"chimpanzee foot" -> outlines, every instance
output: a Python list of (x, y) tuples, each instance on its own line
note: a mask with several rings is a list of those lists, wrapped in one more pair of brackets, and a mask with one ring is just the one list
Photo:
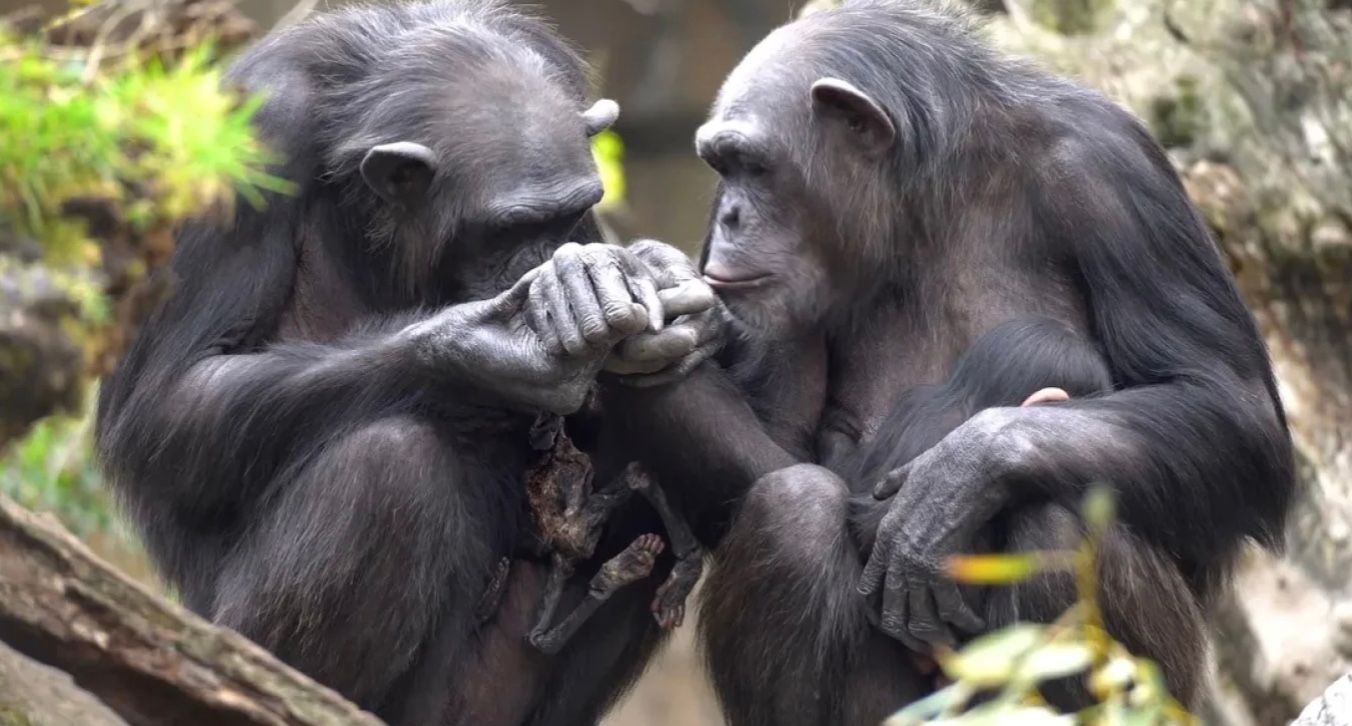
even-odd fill
[(702, 572), (702, 558), (698, 551), (692, 555), (677, 560), (667, 579), (658, 589), (651, 605), (651, 609), (658, 624), (665, 629), (677, 628), (683, 623), (686, 603), (690, 593), (698, 581)]
[(605, 563), (591, 581), (592, 592), (609, 595), (621, 588), (645, 578), (651, 574), (657, 557), (666, 548), (663, 541), (657, 534), (644, 534), (635, 539), (625, 550)]

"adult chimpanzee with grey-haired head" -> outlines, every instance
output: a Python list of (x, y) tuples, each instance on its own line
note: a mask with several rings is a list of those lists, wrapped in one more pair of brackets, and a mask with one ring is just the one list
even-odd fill
[(256, 122), (263, 136), (287, 160), (278, 172), (300, 186), (295, 196), (271, 198), (266, 210), (240, 206), (230, 221), (194, 223), (179, 236), (173, 295), (146, 326), (101, 393), (99, 431), (101, 454), (152, 555), (192, 609), (240, 631), (393, 723), (579, 723), (593, 721), (656, 641), (646, 604), (652, 589), (612, 601), (619, 610), (557, 659), (546, 659), (524, 642), (540, 591), (542, 568), (514, 567), (505, 594), (479, 609), (497, 566), (523, 538), (525, 471), (537, 458), (529, 434), (538, 415), (577, 412), (603, 365), (636, 377), (678, 373), (700, 358), (693, 333), (707, 313), (665, 329), (659, 290), (699, 276), (683, 256), (654, 242), (631, 250), (602, 244), (589, 210), (602, 194), (587, 139), (616, 117), (613, 102), (586, 105), (583, 63), (547, 27), (496, 2), (464, 0), (363, 8), (317, 18), (261, 42), (231, 70), (234, 82), (270, 95)]
[[(1088, 484), (1106, 481), (1118, 492), (1121, 518), (1100, 553), (1101, 597), (1109, 629), (1130, 647), (1161, 662), (1172, 691), (1187, 703), (1197, 695), (1205, 639), (1203, 616), (1244, 540), (1278, 544), (1294, 485), (1289, 437), (1263, 341), (1166, 156), (1138, 122), (1103, 96), (994, 55), (953, 12), (916, 3), (880, 0), (814, 13), (771, 34), (733, 70), (697, 140), (698, 151), (721, 176), (702, 269), (728, 308), (736, 338), (721, 357), (728, 374), (709, 366), (677, 385), (605, 400), (650, 471), (678, 486), (708, 543), (722, 539), (700, 617), (717, 691), (733, 724), (873, 723), (928, 688), (911, 653), (1016, 619), (1049, 619), (1074, 598), (1065, 578), (1046, 577), (1010, 592), (964, 593), (942, 574), (946, 557), (990, 544), (1007, 549), (1068, 548), (1081, 536), (1075, 510)], [(1091, 345), (1083, 376), (1101, 359), (1112, 391), (1078, 400), (1000, 391), (1006, 402), (975, 413), (961, 396), (929, 427), (898, 431), (935, 399), (919, 390), (978, 390), (1022, 339), (1003, 326), (1041, 318), (1071, 332), (1040, 363), (1054, 368), (1065, 350)]]

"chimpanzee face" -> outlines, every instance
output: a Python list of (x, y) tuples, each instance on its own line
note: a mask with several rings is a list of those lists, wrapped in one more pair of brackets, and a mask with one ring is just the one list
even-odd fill
[(873, 265), (865, 248), (885, 246), (884, 241), (870, 238), (884, 233), (875, 201), (878, 189), (886, 189), (887, 157), (896, 133), (886, 113), (864, 93), (845, 81), (801, 72), (791, 62), (774, 62), (781, 43), (773, 34), (729, 76), (709, 121), (696, 133), (697, 153), (722, 177), (707, 241), (704, 274), (734, 316), (751, 329), (772, 336), (813, 327), (850, 291), (851, 280), (871, 272), (857, 268)]
[(507, 288), (524, 273), (545, 261), (561, 244), (597, 234), (594, 225), (583, 222), (604, 193), (590, 149), (589, 137), (612, 125), (619, 112), (614, 101), (602, 100), (584, 110), (547, 80), (512, 69), (510, 73), (479, 75), (473, 94), (449, 92), (428, 102), (440, 114), (429, 123), (414, 124), (403, 140), (376, 145), (367, 152), (360, 169), (367, 186), (379, 196), (394, 230), (392, 242), (400, 248), (411, 274), (425, 272), (438, 276), (435, 286), (461, 299), (483, 299)]

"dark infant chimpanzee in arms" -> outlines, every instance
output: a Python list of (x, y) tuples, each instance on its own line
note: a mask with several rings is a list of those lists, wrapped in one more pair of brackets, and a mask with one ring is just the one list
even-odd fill
[[(158, 565), (193, 610), (238, 630), (394, 724), (586, 723), (593, 720), (637, 672), (659, 638), (648, 609), (656, 584), (614, 598), (606, 618), (554, 659), (525, 643), (544, 588), (544, 564), (521, 563), (486, 613), (479, 610), (497, 564), (528, 535), (525, 473), (541, 456), (532, 446), (531, 427), (541, 417), (579, 412), (603, 366), (630, 384), (678, 378), (710, 353), (711, 295), (681, 253), (654, 242), (627, 249), (603, 244), (589, 210), (603, 194), (587, 140), (616, 117), (613, 102), (586, 103), (583, 63), (545, 26), (498, 3), (462, 0), (357, 9), (315, 19), (264, 40), (235, 64), (232, 81), (269, 96), (256, 121), (263, 138), (287, 161), (276, 172), (298, 184), (295, 196), (273, 196), (264, 210), (240, 205), (230, 220), (194, 223), (181, 233), (173, 267), (178, 283), (102, 390), (98, 438), (104, 462)], [(657, 523), (640, 505), (596, 544), (599, 559), (615, 555)], [(704, 304), (684, 305), (682, 321), (664, 328), (663, 294), (704, 287)], [(655, 543), (643, 538), (640, 555), (651, 560)]]
[[(1294, 485), (1289, 437), (1263, 341), (1166, 156), (1138, 122), (1103, 96), (995, 55), (952, 13), (914, 3), (878, 1), (813, 14), (770, 35), (732, 72), (697, 140), (698, 151), (721, 175), (702, 268), (729, 310), (734, 337), (720, 359), (677, 384), (643, 391), (604, 390), (607, 415), (657, 479), (676, 489), (707, 547), (719, 544), (700, 619), (717, 692), (733, 724), (872, 724), (930, 688), (912, 653), (1017, 619), (1044, 620), (1058, 616), (1075, 595), (1065, 578), (1045, 577), (1010, 591), (969, 598), (942, 574), (946, 557), (992, 544), (1009, 550), (1069, 548), (1082, 536), (1076, 510), (1087, 485), (1103, 481), (1117, 490), (1121, 520), (1101, 549), (1100, 586), (1108, 628), (1132, 650), (1160, 661), (1174, 695), (1195, 703), (1205, 647), (1204, 616), (1243, 542), (1279, 543)], [(1111, 393), (1018, 407), (1027, 391), (998, 390), (1002, 405), (977, 400), (909, 430), (939, 382), (980, 387), (1002, 375), (999, 358), (980, 352), (1013, 324), (1048, 319), (1098, 353)], [(1078, 699), (1074, 687), (1053, 696), (1065, 706)], [(1029, 363), (1056, 368), (1051, 352)]]

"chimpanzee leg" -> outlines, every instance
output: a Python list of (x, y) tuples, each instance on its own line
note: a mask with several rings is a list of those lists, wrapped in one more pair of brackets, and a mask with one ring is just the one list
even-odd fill
[(675, 559), (671, 572), (658, 590), (652, 606), (653, 613), (659, 624), (667, 630), (683, 624), (688, 598), (702, 574), (705, 551), (696, 538), (689, 523), (679, 509), (670, 501), (662, 487), (641, 471), (631, 471), (628, 475), (630, 479), (630, 486), (642, 494), (657, 512), (667, 533), (671, 552)]
[[(1161, 666), (1172, 695), (1185, 705), (1195, 705), (1201, 681), (1207, 644), (1202, 612), (1197, 599), (1171, 558), (1119, 525), (1111, 529), (1100, 546), (1097, 570), (1099, 590), (1097, 596), (1108, 631), (1134, 654), (1149, 657)], [(997, 628), (1015, 621), (1050, 622), (1065, 612), (1077, 598), (1072, 574), (1066, 573), (1043, 575), (1007, 591), (993, 591), (987, 605), (987, 626)], [(1016, 551), (1071, 549), (1083, 542), (1084, 527), (1074, 512), (1055, 504), (1029, 505), (1009, 513), (1008, 550)], [(1081, 683), (1066, 681), (1049, 690), (1048, 697), (1065, 709), (1083, 705), (1089, 698)]]
[(498, 558), (489, 548), (489, 529), (499, 518), (466, 475), (447, 438), (426, 423), (403, 417), (375, 422), (331, 442), (287, 477), (285, 490), (278, 491), (222, 566), (213, 618), (264, 645), (282, 659), (377, 712), (396, 681), (416, 668), (415, 658), (439, 621), (438, 639), (464, 644), (473, 626), (475, 605)]
[(658, 556), (665, 547), (657, 534), (645, 534), (637, 538), (620, 554), (606, 561), (590, 580), (587, 593), (582, 602), (572, 609), (559, 624), (551, 626), (554, 610), (562, 591), (562, 582), (572, 575), (573, 567), (564, 564), (557, 556), (551, 567), (550, 583), (546, 586), (559, 594), (546, 602), (536, 627), (529, 636), (531, 643), (546, 654), (557, 654), (579, 629), (619, 590), (649, 576)]
[[(586, 620), (558, 654), (549, 658), (545, 683), (539, 691), (539, 705), (526, 723), (536, 726), (595, 723), (637, 678), (664, 636), (650, 612), (650, 604), (661, 579), (653, 575), (617, 590)], [(658, 523), (646, 506), (637, 499), (614, 512), (595, 559), (614, 558), (630, 547), (638, 536), (657, 531)], [(658, 569), (667, 565), (659, 560)]]
[(913, 670), (904, 647), (878, 634), (867, 624), (864, 599), (855, 591), (862, 567), (859, 553), (847, 530), (847, 488), (831, 471), (812, 465), (798, 465), (764, 476), (750, 490), (729, 533), (715, 554), (714, 565), (703, 589), (700, 622), (715, 686), (729, 722), (736, 726), (846, 724), (877, 724), (901, 706), (923, 695), (928, 683)]

